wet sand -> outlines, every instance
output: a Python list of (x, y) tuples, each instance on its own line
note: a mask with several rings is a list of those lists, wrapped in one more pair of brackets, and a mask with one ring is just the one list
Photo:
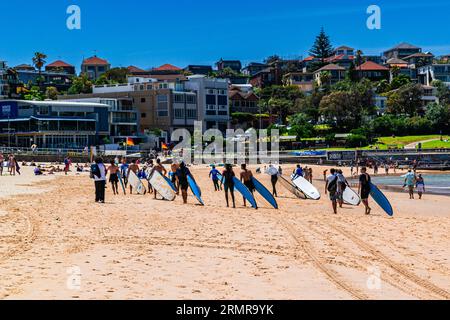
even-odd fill
[[(205, 165), (191, 168), (202, 190), (205, 207), (199, 206), (193, 195), (189, 196), (188, 205), (183, 205), (180, 196), (173, 202), (153, 200), (153, 195), (114, 195), (108, 186), (106, 204), (95, 204), (93, 183), (86, 174), (79, 175), (34, 177), (30, 168), (24, 167), (21, 177), (0, 177), (0, 298), (5, 299), (450, 299), (450, 209), (450, 196), (427, 195), (421, 200), (410, 201), (406, 193), (386, 192), (395, 210), (395, 218), (389, 218), (374, 202), (371, 216), (364, 216), (364, 208), (346, 206), (336, 215), (331, 214), (331, 206), (325, 194), (320, 201), (309, 201), (296, 198), (279, 184), (279, 210), (273, 209), (258, 195), (259, 209), (243, 208), (242, 198), (237, 196), (237, 210), (226, 208), (223, 192), (215, 192), (207, 175), (209, 168)], [(315, 184), (323, 194), (322, 167), (314, 166)], [(263, 174), (255, 176), (269, 188), (269, 176)], [(282, 166), (286, 174), (293, 168)]]

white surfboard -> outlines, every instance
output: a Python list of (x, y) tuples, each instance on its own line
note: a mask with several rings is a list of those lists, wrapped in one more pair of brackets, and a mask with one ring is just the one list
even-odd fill
[(152, 174), (149, 179), (149, 182), (152, 186), (163, 198), (167, 200), (172, 201), (175, 199), (176, 195), (175, 191), (173, 189), (169, 184), (165, 178), (159, 172), (155, 170)]
[(305, 178), (301, 177), (296, 177), (292, 182), (295, 186), (301, 190), (309, 199), (315, 200), (319, 200), (321, 196), (318, 190), (308, 181)]
[(138, 177), (133, 171), (130, 171), (128, 178), (128, 182), (138, 194), (144, 195), (147, 191), (144, 184), (142, 182)]
[(361, 203), (361, 199), (359, 195), (352, 189), (348, 186), (347, 186), (344, 191), (343, 194), (343, 199), (344, 203), (355, 206), (357, 206)]

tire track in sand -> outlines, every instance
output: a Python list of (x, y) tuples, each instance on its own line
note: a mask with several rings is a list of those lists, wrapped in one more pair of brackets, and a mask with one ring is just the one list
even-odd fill
[(450, 300), (450, 293), (427, 280), (420, 277), (405, 268), (399, 264), (395, 262), (385, 255), (368, 243), (364, 241), (354, 234), (335, 224), (330, 224), (326, 222), (327, 225), (346, 237), (350, 239), (356, 244), (368, 252), (372, 255), (376, 257), (391, 268), (395, 270), (404, 277), (410, 281), (416, 284), (445, 299)]
[(326, 275), (330, 281), (348, 293), (355, 298), (361, 300), (368, 300), (369, 298), (366, 294), (348, 284), (339, 276), (337, 272), (326, 266), (321, 260), (315, 251), (310, 244), (300, 232), (295, 230), (286, 220), (280, 217), (276, 217), (277, 219), (284, 227), (312, 261), (314, 266), (320, 271)]

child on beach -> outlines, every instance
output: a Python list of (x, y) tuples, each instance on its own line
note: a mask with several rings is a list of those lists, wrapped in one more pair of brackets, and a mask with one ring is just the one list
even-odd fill
[(419, 174), (417, 178), (416, 185), (417, 191), (419, 196), (419, 200), (422, 199), (423, 193), (425, 193), (425, 184), (424, 180), (422, 176), (422, 174)]
[(213, 164), (211, 171), (209, 173), (209, 177), (212, 179), (215, 190), (215, 191), (219, 191), (222, 190), (221, 186), (219, 185), (219, 181), (218, 176), (219, 172)]

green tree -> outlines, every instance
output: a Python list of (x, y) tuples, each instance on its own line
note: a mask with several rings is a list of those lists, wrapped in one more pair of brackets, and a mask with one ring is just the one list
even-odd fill
[(411, 83), (411, 78), (408, 76), (403, 74), (399, 74), (399, 75), (394, 76), (390, 84), (389, 89), (390, 90), (395, 90), (410, 83)]
[(40, 88), (36, 86), (32, 86), (29, 91), (24, 95), (24, 99), (27, 100), (41, 101), (45, 99), (45, 97), (41, 92)]
[(56, 87), (47, 87), (46, 90), (45, 95), (47, 99), (56, 100), (59, 93)]
[(36, 51), (32, 59), (33, 64), (38, 70), (38, 79), (37, 79), (39, 87), (41, 87), (42, 83), (42, 69), (46, 62), (47, 55), (43, 53), (37, 52)]
[(290, 135), (296, 135), (298, 140), (302, 138), (309, 138), (314, 136), (314, 126), (311, 122), (311, 121), (308, 117), (308, 116), (302, 113), (298, 113), (289, 118), (288, 122), (290, 127), (288, 131)]
[(82, 74), (78, 77), (74, 77), (72, 80), (72, 84), (68, 91), (69, 94), (85, 94), (92, 93), (92, 88), (93, 84), (86, 74)]
[(396, 90), (392, 91), (387, 94), (387, 109), (388, 113), (399, 115), (406, 115), (411, 116), (417, 115), (418, 110), (422, 105), (422, 99), (423, 91), (420, 85), (411, 83), (403, 86)]
[(450, 132), (450, 108), (448, 105), (444, 105), (436, 103), (432, 103), (427, 105), (426, 118), (431, 121), (433, 127), (436, 133), (441, 131), (443, 132)]
[(272, 55), (270, 56), (265, 59), (264, 58), (264, 63), (266, 64), (270, 64), (279, 60), (281, 60), (280, 56), (276, 55)]
[(111, 84), (126, 83), (127, 81), (128, 69), (126, 68), (113, 68), (109, 70), (108, 70), (97, 79), (95, 84), (98, 85)]
[(333, 52), (333, 48), (329, 37), (325, 32), (323, 27), (322, 27), (320, 32), (318, 36), (317, 36), (313, 45), (311, 49), (310, 50), (310, 55), (314, 56), (316, 58), (320, 59), (321, 64), (324, 65), (325, 63), (325, 59), (331, 56)]
[(437, 91), (437, 96), (439, 99), (440, 104), (445, 105), (449, 105), (450, 103), (450, 90), (442, 81), (438, 80), (434, 80), (432, 83), (432, 86), (436, 87)]

